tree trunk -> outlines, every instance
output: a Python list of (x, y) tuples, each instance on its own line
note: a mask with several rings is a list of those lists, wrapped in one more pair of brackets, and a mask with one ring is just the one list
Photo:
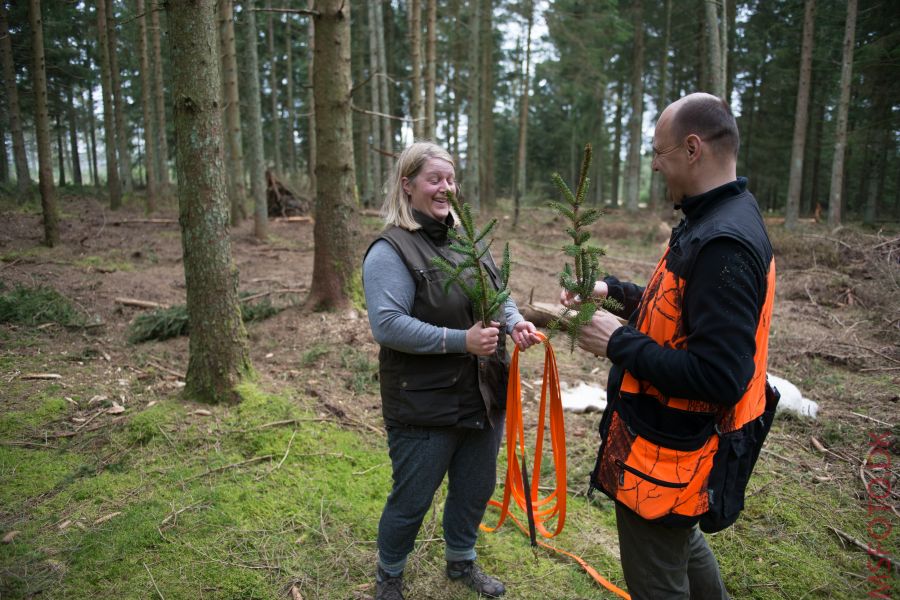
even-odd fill
[(613, 206), (620, 206), (620, 200), (619, 194), (620, 186), (621, 155), (622, 133), (623, 99), (625, 90), (624, 79), (624, 75), (620, 75), (617, 87), (616, 102), (616, 108), (614, 128), (614, 137), (611, 181), (612, 179), (612, 189), (611, 200)]
[(263, 151), (263, 140), (257, 40), (255, 0), (245, 0), (244, 6), (246, 43), (245, 74), (247, 89), (248, 125), (247, 137), (248, 151), (247, 164), (250, 174), (251, 195), (254, 208), (254, 235), (262, 241), (267, 238), (268, 221), (265, 179), (265, 165)]
[(709, 74), (710, 92), (715, 95), (721, 97), (725, 96), (724, 78), (722, 68), (722, 45), (720, 42), (720, 30), (717, 4), (716, 0), (705, 0), (705, 7), (706, 27), (708, 43), (707, 49), (709, 58)]
[(48, 98), (40, 0), (29, 0), (29, 18), (32, 36), (33, 75), (33, 86), (35, 94), (35, 116), (39, 171), (39, 186), (42, 207), (44, 231), (44, 243), (51, 248), (59, 243), (59, 231), (55, 189), (53, 184), (50, 133), (49, 129)]
[(425, 128), (424, 137), (434, 141), (436, 133), (436, 40), (437, 18), (437, 0), (427, 0), (426, 64), (425, 87)]
[(408, 5), (409, 35), (411, 67), (412, 71), (412, 87), (410, 105), (410, 112), (413, 119), (413, 131), (415, 139), (423, 139), (425, 127), (422, 94), (423, 90), (422, 79), (421, 50), (421, 0), (409, 0)]
[(236, 52), (233, 5), (233, 0), (219, 0), (219, 30), (220, 50), (222, 69), (225, 131), (228, 168), (228, 187), (230, 203), (230, 222), (234, 227), (247, 217), (246, 210), (246, 191), (240, 116), (240, 101)]
[(176, 163), (179, 207), (190, 332), (190, 351), (185, 390), (187, 396), (205, 402), (215, 402), (236, 398), (235, 388), (250, 371), (249, 351), (242, 322), (238, 293), (238, 273), (233, 261), (228, 226), (229, 210), (226, 193), (226, 182), (221, 122), (219, 65), (216, 38), (216, 0), (168, 0), (166, 4), (169, 15), (176, 142)]
[(165, 105), (165, 96), (163, 82), (162, 60), (160, 43), (161, 31), (159, 14), (163, 9), (162, 0), (158, 0), (150, 11), (151, 22), (150, 27), (150, 37), (153, 59), (153, 69), (155, 108), (157, 123), (156, 129), (157, 143), (157, 171), (159, 175), (160, 190), (163, 195), (168, 195), (170, 184), (169, 161)]
[(313, 84), (317, 119), (316, 124), (318, 145), (316, 170), (318, 181), (316, 200), (316, 220), (314, 230), (315, 248), (313, 274), (308, 305), (315, 309), (333, 309), (346, 307), (352, 300), (358, 300), (361, 293), (361, 283), (354, 250), (355, 213), (353, 203), (355, 180), (352, 138), (350, 32), (350, 4), (343, 0), (318, 0), (315, 4), (318, 14), (315, 18), (315, 68)]
[(120, 209), (122, 202), (122, 191), (118, 168), (116, 134), (113, 111), (112, 86), (110, 72), (110, 49), (107, 37), (106, 0), (96, 0), (97, 6), (97, 17), (98, 41), (101, 69), (101, 84), (103, 100), (103, 120), (107, 173), (107, 186), (110, 199), (110, 209), (115, 210)]
[(285, 51), (286, 61), (285, 65), (286, 79), (285, 85), (286, 89), (287, 136), (288, 163), (287, 170), (288, 173), (293, 173), (297, 171), (297, 160), (295, 144), (296, 114), (294, 103), (293, 76), (293, 47), (292, 24), (289, 18), (286, 23), (285, 32)]
[(78, 148), (76, 111), (75, 106), (73, 85), (70, 81), (66, 87), (67, 97), (67, 109), (69, 125), (70, 148), (72, 163), (73, 183), (79, 186), (83, 185), (83, 181)]
[(65, 160), (62, 137), (62, 127), (58, 108), (55, 115), (55, 125), (54, 130), (56, 134), (57, 155), (58, 161), (58, 183), (59, 187), (64, 187), (66, 184), (65, 171)]
[(154, 125), (151, 95), (151, 86), (152, 76), (149, 66), (149, 52), (147, 30), (147, 19), (144, 0), (136, 0), (136, 7), (139, 23), (139, 48), (141, 95), (141, 102), (144, 126), (145, 158), (147, 185), (145, 210), (148, 214), (156, 211), (158, 188), (158, 176), (156, 172), (156, 159)]
[[(315, 67), (314, 63), (315, 49), (315, 22), (313, 18), (309, 18), (307, 30), (308, 44), (307, 68), (308, 76), (308, 83), (307, 87), (308, 91), (307, 101), (309, 117), (308, 120), (308, 143), (309, 147), (308, 158), (308, 164), (310, 183), (310, 193), (314, 198), (317, 188), (317, 184), (315, 168), (317, 157), (316, 147), (317, 143), (316, 134), (316, 118), (314, 96), (314, 92), (312, 84), (314, 71)], [(312, 10), (315, 4), (315, 0), (308, 0), (308, 8)]]
[[(450, 39), (450, 50), (447, 62), (447, 75), (450, 99), (447, 104), (448, 138), (448, 150), (456, 163), (459, 170), (460, 166), (459, 119), (461, 89), (459, 76), (463, 62), (462, 39), (460, 27), (452, 28), (448, 35)], [(450, 13), (454, 23), (460, 23), (460, 0), (450, 0)]]
[(802, 190), (803, 160), (805, 153), (805, 147), (811, 79), (815, 15), (815, 0), (805, 0), (805, 9), (799, 80), (796, 102), (794, 127), (791, 156), (789, 182), (785, 218), (785, 226), (789, 231), (796, 228), (799, 216), (800, 199)]
[(133, 190), (132, 171), (132, 162), (130, 152), (130, 137), (125, 120), (125, 105), (121, 87), (121, 79), (118, 61), (117, 27), (114, 6), (114, 0), (109, 0), (107, 7), (107, 16), (109, 59), (113, 99), (114, 116), (116, 132), (116, 140), (118, 144), (119, 168), (120, 176), (125, 194), (131, 194)]
[[(279, 80), (277, 74), (277, 58), (274, 35), (274, 20), (273, 13), (269, 12), (267, 19), (267, 38), (268, 52), (270, 60), (270, 89), (271, 111), (272, 134), (273, 138), (272, 143), (274, 166), (276, 173), (283, 173), (283, 166), (281, 152), (281, 143), (280, 112), (278, 102), (278, 98)], [(271, 9), (271, 0), (267, 0), (266, 7)]]
[(4, 126), (6, 120), (6, 116), (4, 113), (0, 118), (0, 183), (5, 184), (9, 183), (9, 157), (6, 146), (6, 134)]
[(480, 88), (481, 92), (480, 111), (481, 121), (479, 138), (481, 142), (481, 164), (479, 168), (480, 179), (479, 188), (483, 206), (492, 207), (496, 206), (495, 193), (494, 136), (494, 72), (493, 5), (493, 0), (481, 0), (485, 3), (482, 8), (483, 22), (481, 26), (481, 64), (480, 73), (481, 77)]
[(519, 105), (519, 130), (517, 156), (513, 195), (514, 199), (514, 218), (513, 225), (517, 227), (520, 211), (521, 197), (527, 188), (527, 136), (531, 48), (531, 38), (534, 16), (533, 0), (528, 0), (525, 6), (527, 18), (524, 64), (521, 73)]
[[(378, 0), (367, 0), (369, 26), (368, 31), (370, 78), (371, 112), (376, 113), (387, 113), (386, 108), (382, 105), (380, 80), (384, 76), (380, 73), (378, 55), (378, 35), (381, 25), (377, 18), (377, 12), (374, 6)], [(383, 162), (380, 153), (382, 147), (381, 132), (382, 134), (381, 117), (374, 113), (371, 117), (371, 131), (372, 143), (375, 153), (371, 162), (375, 186), (380, 190), (385, 181), (382, 173)]]
[(480, 171), (482, 158), (480, 154), (481, 148), (480, 134), (481, 116), (481, 95), (478, 90), (481, 82), (481, 50), (482, 4), (481, 0), (474, 0), (474, 13), (469, 15), (469, 67), (467, 96), (469, 109), (466, 139), (465, 199), (472, 207), (475, 212), (479, 211), (481, 206)]
[(634, 42), (632, 58), (631, 113), (629, 123), (629, 151), (626, 172), (626, 211), (637, 212), (640, 196), (640, 178), (643, 110), (643, 73), (644, 51), (643, 16), (643, 0), (636, 0), (633, 5), (634, 15)]
[[(656, 106), (659, 115), (669, 103), (669, 92), (667, 88), (671, 31), (672, 0), (665, 0), (665, 14), (664, 35), (660, 68)], [(671, 210), (671, 206), (667, 206), (665, 199), (665, 183), (663, 178), (657, 171), (651, 171), (650, 198), (650, 205), (651, 209), (661, 214), (668, 214)]]
[[(384, 114), (392, 114), (390, 97), (388, 89), (388, 72), (384, 25), (384, 13), (381, 0), (375, 0), (374, 5), (375, 12), (377, 52), (378, 58), (378, 78), (380, 89), (379, 93)], [(390, 119), (382, 118), (381, 123), (382, 128), (381, 137), (381, 152), (386, 153), (394, 153), (394, 140), (393, 131)], [(382, 154), (382, 170), (384, 174), (390, 173), (392, 165), (392, 157), (388, 154)]]
[(29, 171), (17, 87), (10, 32), (9, 31), (5, 3), (0, 2), (0, 58), (2, 65), (7, 107), (9, 118), (9, 124), (17, 181), (18, 200), (21, 204), (26, 201), (31, 183), (32, 183)]
[(845, 153), (847, 142), (847, 126), (851, 84), (852, 80), (852, 67), (857, 11), (857, 0), (848, 0), (845, 32), (843, 44), (843, 53), (837, 123), (835, 137), (835, 145), (832, 168), (829, 202), (828, 223), (830, 227), (835, 227), (841, 224), (841, 211)]
[(97, 156), (96, 141), (96, 124), (94, 112), (93, 85), (90, 88), (85, 90), (87, 97), (85, 103), (88, 114), (88, 137), (90, 148), (90, 169), (94, 187), (100, 187)]

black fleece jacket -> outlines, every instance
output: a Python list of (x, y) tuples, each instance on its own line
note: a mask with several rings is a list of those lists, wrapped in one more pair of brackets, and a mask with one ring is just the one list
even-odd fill
[[(701, 400), (731, 407), (740, 400), (754, 372), (755, 334), (766, 291), (766, 269), (741, 242), (724, 236), (713, 240), (702, 248), (684, 290), (682, 313), (687, 333), (686, 349), (681, 350), (664, 347), (630, 325), (619, 328), (609, 339), (607, 355), (614, 363), (626, 369), (639, 379), (649, 382), (666, 395)], [(740, 179), (697, 196), (685, 198), (681, 206), (688, 226), (716, 204), (742, 192), (747, 180)], [(609, 295), (624, 306), (619, 315), (628, 318), (638, 308), (643, 292), (642, 287), (607, 276)], [(681, 230), (675, 229), (672, 242)]]

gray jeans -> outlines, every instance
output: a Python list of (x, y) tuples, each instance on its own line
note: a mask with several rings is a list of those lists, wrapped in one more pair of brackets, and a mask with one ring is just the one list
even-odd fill
[(474, 560), (478, 528), (496, 484), (496, 461), (503, 430), (504, 419), (501, 414), (497, 420), (502, 425), (495, 429), (487, 425), (485, 429), (447, 428), (426, 429), (393, 427), (388, 430), (388, 443), (393, 472), (393, 486), (380, 519), (378, 533), (378, 563), (387, 574), (396, 575), (403, 571), (408, 555), (413, 549), (416, 536), (437, 490), (446, 474), (449, 481), (443, 516), (443, 533), (446, 544), (445, 555), (447, 560)]
[(622, 565), (627, 586), (633, 600), (728, 600), (728, 595), (721, 577), (717, 562), (698, 527), (688, 528), (667, 527), (649, 522), (630, 510), (616, 503), (616, 515)]

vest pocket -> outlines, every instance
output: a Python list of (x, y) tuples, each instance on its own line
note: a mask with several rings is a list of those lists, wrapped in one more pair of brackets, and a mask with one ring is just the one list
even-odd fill
[(645, 519), (673, 524), (684, 524), (685, 520), (697, 517), (706, 510), (706, 482), (718, 444), (718, 437), (708, 434), (714, 430), (705, 422), (713, 420), (709, 414), (695, 423), (700, 427), (679, 435), (653, 427), (636, 416), (628, 407), (635, 399), (623, 396), (613, 409), (601, 451), (601, 458), (594, 482), (616, 500)]

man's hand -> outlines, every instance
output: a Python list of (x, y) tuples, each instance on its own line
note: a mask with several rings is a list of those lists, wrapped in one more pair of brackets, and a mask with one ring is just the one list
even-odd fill
[(481, 356), (488, 356), (492, 354), (496, 351), (499, 339), (499, 323), (492, 321), (489, 327), (483, 327), (482, 322), (478, 320), (466, 333), (466, 350), (470, 353)]
[[(572, 293), (567, 290), (563, 289), (560, 294), (560, 303), (569, 308), (576, 308), (584, 301), (577, 295)], [(592, 299), (601, 299), (606, 297), (608, 293), (608, 285), (603, 281), (597, 281), (595, 284), (592, 295)]]
[(529, 321), (519, 321), (514, 327), (510, 335), (513, 341), (520, 350), (524, 351), (529, 347), (541, 341), (537, 334), (536, 327)]
[(618, 318), (608, 312), (603, 310), (599, 310), (593, 314), (592, 320), (581, 329), (577, 342), (579, 347), (598, 356), (606, 356), (608, 342), (613, 333), (622, 326)]

